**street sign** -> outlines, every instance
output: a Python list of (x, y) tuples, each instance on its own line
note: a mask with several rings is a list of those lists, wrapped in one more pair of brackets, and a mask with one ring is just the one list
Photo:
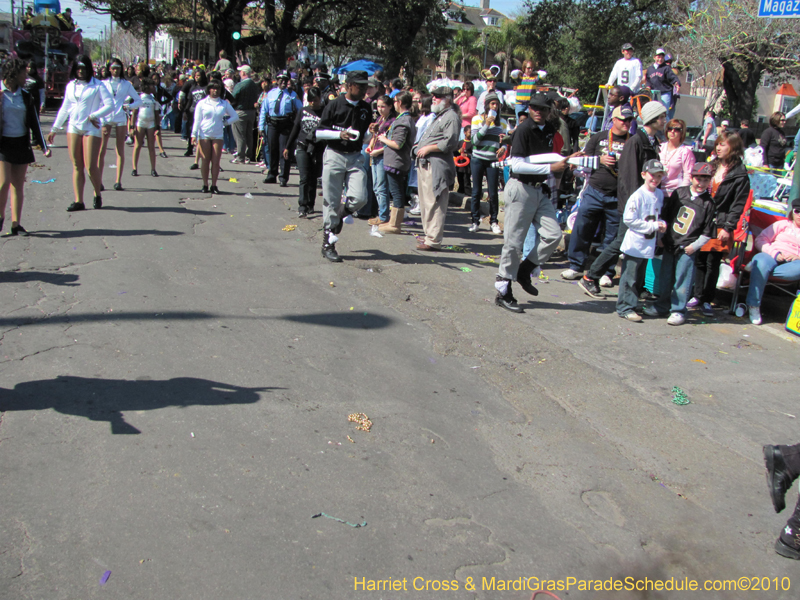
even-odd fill
[(800, 18), (800, 0), (759, 0), (759, 10), (758, 17), (781, 18)]

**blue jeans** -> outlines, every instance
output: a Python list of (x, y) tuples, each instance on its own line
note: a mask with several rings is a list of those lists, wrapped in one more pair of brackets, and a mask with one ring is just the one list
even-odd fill
[(659, 278), (660, 289), (658, 298), (654, 306), (660, 313), (686, 313), (686, 305), (692, 293), (696, 253), (690, 256), (682, 252), (677, 255), (672, 252), (665, 251), (661, 258), (661, 264)]
[(226, 124), (223, 128), (223, 149), (231, 153), (235, 152), (236, 145), (234, 139), (232, 130), (232, 126)]
[(470, 164), (471, 168), (472, 184), (471, 210), (473, 223), (480, 223), (480, 203), (483, 193), (482, 185), (484, 172), (486, 176), (489, 201), (490, 223), (498, 223), (498, 217), (499, 204), (498, 195), (498, 169), (491, 166), (491, 161), (485, 161), (473, 156)]
[[(605, 233), (603, 243), (604, 247), (609, 245), (616, 237), (619, 225), (620, 217), (618, 209), (618, 200), (616, 196), (605, 195), (591, 186), (587, 186), (582, 197), (575, 223), (570, 239), (568, 254), (570, 268), (576, 271), (583, 271), (590, 248), (601, 219), (605, 218)], [(612, 277), (614, 273), (613, 265), (607, 274)]]
[(383, 154), (371, 158), (372, 179), (375, 196), (378, 204), (378, 216), (381, 221), (388, 221), (390, 213), (390, 209), (387, 189), (386, 172), (383, 167)]
[(771, 256), (763, 252), (756, 255), (752, 262), (752, 269), (750, 275), (750, 283), (746, 301), (747, 305), (757, 307), (761, 305), (762, 300), (767, 281), (770, 276), (776, 277), (790, 281), (795, 281), (800, 280), (800, 261), (795, 261), (783, 263), (779, 263)]
[(616, 306), (617, 313), (622, 316), (634, 311), (638, 304), (639, 292), (638, 282), (644, 280), (647, 262), (649, 260), (645, 258), (636, 257), (625, 254), (623, 256), (622, 271), (619, 284), (618, 299)]
[(669, 112), (672, 100), (672, 91), (654, 91), (655, 99), (662, 103)]
[(405, 198), (408, 173), (395, 173), (387, 171), (385, 172), (388, 192), (391, 199), (391, 206), (396, 209), (403, 209), (405, 205)]

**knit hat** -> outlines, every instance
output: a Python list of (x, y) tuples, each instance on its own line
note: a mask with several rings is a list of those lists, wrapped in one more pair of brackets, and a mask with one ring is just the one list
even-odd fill
[(490, 93), (485, 96), (484, 101), (484, 106), (487, 110), (488, 109), (488, 105), (493, 101), (497, 101), (499, 104), (499, 97), (494, 93)]
[(667, 110), (662, 103), (655, 101), (651, 101), (644, 105), (641, 110), (642, 124), (647, 125), (657, 119), (662, 115), (666, 114)]

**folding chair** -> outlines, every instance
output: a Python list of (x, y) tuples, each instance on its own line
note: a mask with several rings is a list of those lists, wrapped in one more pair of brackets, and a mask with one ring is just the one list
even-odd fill
[[(785, 217), (753, 209), (753, 192), (751, 191), (739, 222), (733, 235), (734, 241), (734, 258), (729, 262), (733, 273), (736, 277), (736, 283), (732, 297), (729, 313), (734, 314), (740, 296), (741, 290), (749, 287), (749, 281), (745, 283), (745, 278), (749, 279), (749, 272), (744, 268), (758, 252), (755, 249), (755, 239), (763, 230)], [(768, 278), (767, 287), (772, 287), (793, 297), (797, 296), (798, 282), (785, 280), (772, 276)]]

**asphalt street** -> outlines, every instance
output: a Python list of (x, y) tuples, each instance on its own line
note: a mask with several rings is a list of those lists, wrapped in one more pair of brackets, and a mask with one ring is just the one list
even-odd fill
[[(791, 489), (784, 514), (774, 514), (764, 480), (762, 444), (798, 442), (798, 340), (782, 331), (788, 301), (770, 295), (762, 328), (718, 311), (713, 319), (694, 313), (684, 327), (669, 327), (663, 319), (630, 324), (614, 315), (615, 288), (597, 301), (557, 275), (566, 265), (562, 254), (546, 266), (536, 299), (515, 290), (526, 312), (516, 315), (495, 307), (493, 282), (502, 240), (487, 228), (470, 235), (468, 211), (450, 210), (443, 253), (415, 252), (415, 225), (399, 236), (373, 237), (366, 222), (345, 225), (337, 247), (346, 262), (334, 265), (321, 258), (321, 213), (303, 221), (296, 217), (297, 173), (286, 188), (262, 184), (258, 168), (224, 162), (219, 196), (206, 195), (178, 136), (167, 134), (156, 180), (143, 151), (136, 179), (127, 165), (121, 192), (110, 191), (115, 171), (106, 167), (104, 209), (70, 213), (72, 171), (62, 134), (50, 160), (40, 157), (29, 171), (23, 222), (31, 236), (0, 239), (0, 599), (9, 599), (483, 599), (528, 599), (533, 591), (513, 589), (515, 579), (577, 580), (562, 599), (691, 597), (687, 592), (640, 593), (579, 591), (577, 581), (619, 578), (726, 580), (754, 577), (765, 592), (695, 592), (702, 598), (798, 598), (799, 564), (776, 555), (772, 546), (798, 496)], [(358, 430), (347, 416), (364, 412), (372, 422), (370, 431)], [(691, 403), (673, 404), (673, 387), (683, 390)]]

